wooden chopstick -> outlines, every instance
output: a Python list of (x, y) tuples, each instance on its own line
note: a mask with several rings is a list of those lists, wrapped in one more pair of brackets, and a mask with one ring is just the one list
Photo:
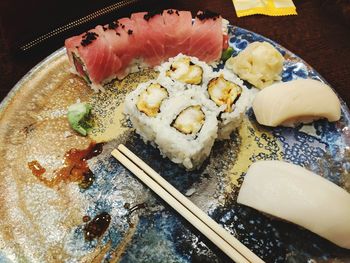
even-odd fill
[(117, 150), (112, 150), (112, 155), (117, 159), (158, 195), (171, 206), (195, 227), (232, 259), (237, 262), (265, 262), (256, 255), (230, 234), (177, 190), (150, 167), (123, 145), (119, 145)]
[(176, 199), (189, 210), (197, 217), (207, 225), (222, 238), (233, 247), (237, 249), (238, 247), (240, 253), (251, 262), (261, 263), (265, 261), (262, 260), (233, 236), (229, 233), (210, 217), (186, 197), (182, 194), (174, 187), (169, 183), (161, 176), (126, 147), (124, 145), (120, 144), (117, 149), (126, 156), (142, 169), (147, 174)]
[(165, 190), (161, 187), (151, 178), (142, 170), (131, 161), (122, 153), (118, 150), (113, 150), (112, 155), (126, 167), (144, 183), (158, 195), (189, 222), (202, 233), (232, 259), (237, 262), (248, 263), (250, 262), (233, 248), (224, 240), (216, 233), (198, 218), (190, 211)]

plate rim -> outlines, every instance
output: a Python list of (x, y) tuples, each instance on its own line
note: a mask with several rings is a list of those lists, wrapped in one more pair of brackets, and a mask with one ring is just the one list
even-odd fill
[(46, 65), (51, 60), (53, 60), (60, 56), (64, 55), (65, 51), (66, 51), (65, 47), (61, 47), (49, 55), (44, 58), (40, 61), (33, 67), (23, 76), (22, 76), (10, 90), (6, 96), (4, 97), (0, 103), (0, 115), (3, 113), (6, 108), (10, 103), (10, 101), (14, 98), (16, 94), (21, 88), (23, 83), (24, 83), (32, 76), (42, 67)]

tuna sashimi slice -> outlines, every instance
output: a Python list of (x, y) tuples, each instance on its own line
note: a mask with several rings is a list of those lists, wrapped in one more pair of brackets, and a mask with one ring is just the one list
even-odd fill
[(192, 17), (191, 12), (187, 11), (180, 11), (172, 9), (168, 9), (163, 11), (162, 15), (164, 22), (165, 47), (165, 52), (167, 58), (173, 57), (180, 53), (187, 53), (188, 49), (190, 45), (190, 40), (192, 33)]
[(69, 60), (72, 66), (74, 62), (73, 59), (73, 52), (77, 50), (77, 49), (80, 45), (80, 43), (82, 39), (82, 35), (77, 35), (79, 36), (74, 36), (69, 38), (65, 40), (65, 44), (66, 50)]
[[(71, 53), (77, 58), (76, 63), (81, 64), (79, 68), (75, 67), (80, 75), (87, 74), (82, 76), (88, 79), (87, 80), (92, 82), (92, 84), (99, 85), (105, 81), (112, 79), (121, 66), (122, 65), (121, 61), (118, 56), (116, 56), (113, 50), (112, 45), (108, 42), (104, 36), (104, 31), (102, 26), (97, 26), (96, 28), (85, 33), (79, 36), (81, 40), (79, 46), (75, 46)], [(70, 41), (68, 41), (68, 45), (72, 46), (71, 45)], [(75, 40), (71, 42), (77, 43), (77, 41)], [(83, 68), (84, 72), (81, 71)]]
[(200, 11), (197, 15), (193, 25), (193, 32), (191, 36), (190, 45), (188, 55), (194, 56), (208, 63), (213, 62), (220, 59), (221, 54), (223, 46), (222, 21), (221, 16), (215, 14), (210, 12), (204, 12)]
[(164, 60), (165, 56), (165, 51), (164, 44), (165, 40), (164, 33), (164, 24), (162, 16), (159, 14), (152, 15), (146, 12), (141, 12), (139, 13), (135, 13), (131, 15), (131, 19), (136, 23), (137, 30), (136, 41), (141, 44), (140, 51), (144, 60), (147, 64), (151, 66), (155, 66), (159, 64)]
[(122, 18), (118, 20), (118, 21), (122, 28), (124, 32), (128, 34), (128, 41), (129, 39), (128, 48), (128, 52), (133, 58), (137, 58), (142, 55), (140, 50), (142, 46), (142, 43), (138, 43), (136, 37), (138, 34), (138, 28), (135, 22), (129, 18)]
[(114, 22), (104, 26), (104, 37), (108, 43), (110, 43), (114, 54), (121, 60), (122, 66), (115, 73), (116, 77), (121, 73), (119, 72), (125, 70), (130, 64), (135, 55), (133, 51), (130, 47), (131, 40), (130, 39), (130, 30), (128, 34), (128, 32), (124, 30), (125, 26), (118, 21)]

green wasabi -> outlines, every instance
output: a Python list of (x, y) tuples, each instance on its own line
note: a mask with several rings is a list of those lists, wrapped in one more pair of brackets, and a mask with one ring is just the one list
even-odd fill
[(224, 62), (229, 59), (232, 55), (234, 50), (232, 47), (228, 47), (227, 49), (222, 52), (221, 60), (225, 61)]
[(89, 104), (85, 103), (77, 103), (70, 106), (69, 106), (67, 115), (68, 121), (71, 127), (80, 134), (84, 136), (86, 136), (89, 130), (92, 126), (90, 122), (91, 112), (91, 107)]

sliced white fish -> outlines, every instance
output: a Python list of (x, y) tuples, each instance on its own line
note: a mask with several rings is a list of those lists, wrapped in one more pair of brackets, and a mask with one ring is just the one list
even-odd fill
[(350, 194), (340, 187), (320, 176), (299, 166), (281, 161), (260, 161), (252, 164), (248, 170), (239, 193), (237, 202), (244, 205), (251, 207), (268, 214), (299, 225), (344, 248), (350, 249)]
[(275, 127), (280, 125), (283, 126), (293, 126), (297, 123), (308, 123), (314, 120), (324, 118), (331, 122), (339, 120), (341, 115), (340, 102), (337, 96), (329, 86), (319, 81), (311, 79), (300, 79), (287, 82), (274, 84), (264, 89), (258, 93), (253, 102), (253, 108), (257, 121), (263, 125)]

